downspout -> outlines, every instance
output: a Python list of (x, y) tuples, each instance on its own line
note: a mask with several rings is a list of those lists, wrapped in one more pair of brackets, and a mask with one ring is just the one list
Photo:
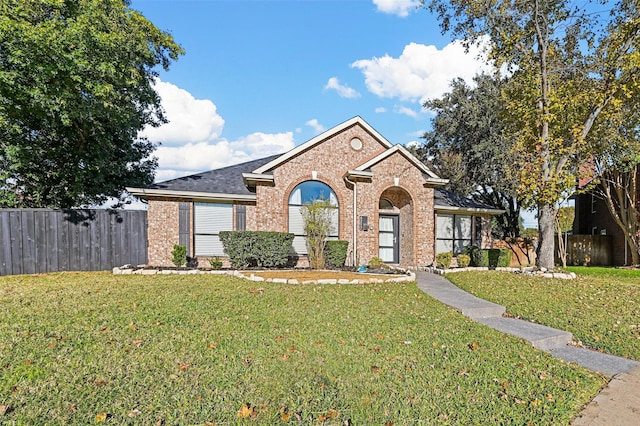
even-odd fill
[(352, 229), (353, 227), (352, 244), (353, 249), (352, 252), (352, 266), (358, 267), (357, 262), (358, 257), (357, 256), (357, 186), (356, 182), (348, 179), (348, 174), (344, 176), (345, 182), (353, 186), (353, 220)]

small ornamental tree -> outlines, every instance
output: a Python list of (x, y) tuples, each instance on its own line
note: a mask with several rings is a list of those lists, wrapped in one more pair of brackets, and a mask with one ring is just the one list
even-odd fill
[(324, 257), (325, 243), (331, 231), (331, 219), (333, 207), (330, 203), (330, 200), (318, 199), (310, 203), (304, 204), (301, 208), (301, 212), (304, 222), (304, 230), (306, 234), (306, 244), (308, 252), (309, 261), (311, 269), (320, 269), (324, 267), (325, 261)]
[(187, 263), (187, 253), (186, 246), (182, 245), (175, 244), (171, 253), (172, 255), (172, 262), (177, 268), (181, 267)]

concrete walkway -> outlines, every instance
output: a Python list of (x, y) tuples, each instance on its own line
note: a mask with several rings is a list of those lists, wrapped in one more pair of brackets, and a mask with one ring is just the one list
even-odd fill
[(529, 342), (534, 346), (568, 362), (573, 362), (593, 371), (612, 377), (611, 381), (592, 401), (572, 424), (581, 426), (590, 425), (640, 425), (640, 362), (568, 345), (573, 338), (572, 333), (518, 319), (503, 317), (505, 307), (476, 297), (455, 286), (444, 277), (427, 272), (417, 272), (416, 277), (418, 288), (448, 306), (459, 311), (464, 315), (476, 321), (508, 334), (516, 336)]

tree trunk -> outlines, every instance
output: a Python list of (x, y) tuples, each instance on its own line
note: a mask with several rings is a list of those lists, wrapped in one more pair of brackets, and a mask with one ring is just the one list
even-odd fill
[(538, 217), (539, 239), (536, 254), (536, 265), (540, 268), (545, 268), (549, 270), (553, 270), (555, 265), (554, 258), (554, 232), (556, 213), (555, 206), (548, 204), (543, 204), (538, 206)]

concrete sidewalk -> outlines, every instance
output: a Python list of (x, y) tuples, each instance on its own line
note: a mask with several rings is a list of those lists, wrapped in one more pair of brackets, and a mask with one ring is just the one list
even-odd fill
[(568, 345), (574, 337), (569, 332), (513, 318), (503, 317), (505, 307), (476, 297), (456, 287), (444, 277), (427, 272), (417, 272), (416, 277), (418, 288), (448, 306), (459, 311), (473, 320), (508, 334), (516, 336), (529, 342), (534, 346), (568, 362), (573, 362), (593, 371), (612, 377), (611, 381), (597, 396), (573, 423), (575, 425), (640, 425), (640, 362)]

